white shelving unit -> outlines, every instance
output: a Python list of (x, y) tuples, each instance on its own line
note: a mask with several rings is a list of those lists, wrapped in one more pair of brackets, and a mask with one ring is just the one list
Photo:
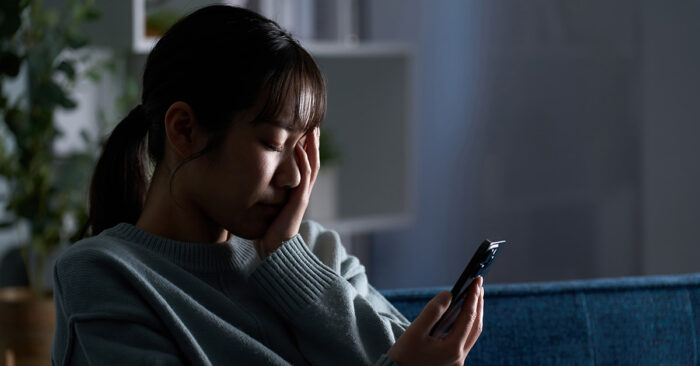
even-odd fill
[(401, 45), (374, 44), (353, 46), (326, 44), (307, 44), (308, 49), (313, 55), (327, 80), (328, 94), (328, 109), (324, 128), (331, 132), (340, 150), (342, 158), (338, 176), (338, 190), (339, 214), (338, 219), (328, 222), (320, 221), (341, 232), (358, 233), (397, 228), (409, 225), (413, 217), (412, 150), (412, 115), (410, 99), (412, 86), (410, 80), (412, 54), (409, 49)]

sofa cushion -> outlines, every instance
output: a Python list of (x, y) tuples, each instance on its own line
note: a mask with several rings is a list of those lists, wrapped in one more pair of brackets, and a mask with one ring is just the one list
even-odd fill
[[(697, 365), (700, 344), (697, 340), (700, 327), (700, 274), (684, 275), (636, 277), (485, 286), (485, 308), (484, 329), (479, 340), (467, 359), (467, 364), (511, 365)], [(388, 290), (381, 291), (409, 320), (415, 319), (427, 302), (444, 287)]]

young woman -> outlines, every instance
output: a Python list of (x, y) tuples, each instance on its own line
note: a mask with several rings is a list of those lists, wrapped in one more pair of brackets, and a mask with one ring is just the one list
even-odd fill
[(475, 282), (453, 331), (441, 340), (427, 334), (451, 301), (448, 290), (436, 295), (412, 325), (368, 283), (362, 265), (345, 251), (336, 234), (313, 222), (301, 222), (319, 167), (319, 127), (325, 115), (326, 99), (324, 79), (310, 55), (275, 23), (248, 10), (225, 6), (211, 6), (197, 11), (178, 22), (160, 39), (148, 58), (144, 72), (142, 100), (112, 132), (94, 172), (90, 194), (90, 227), (92, 236), (71, 246), (58, 260), (55, 269), (56, 330), (52, 353), (53, 365), (223, 365), (227, 364), (256, 365), (444, 365), (461, 364), (481, 332), (483, 304), (481, 281)]

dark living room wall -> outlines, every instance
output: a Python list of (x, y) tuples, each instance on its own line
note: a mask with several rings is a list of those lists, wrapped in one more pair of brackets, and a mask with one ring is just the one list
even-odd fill
[(370, 281), (378, 288), (451, 285), (482, 238), (509, 239), (508, 247), (490, 273), (488, 282), (515, 282), (690, 272), (700, 271), (700, 231), (695, 213), (700, 203), (699, 143), (700, 51), (699, 6), (690, 2), (619, 1), (561, 2), (551, 0), (526, 2), (452, 1), (369, 1), (369, 39), (412, 43), (416, 50), (415, 88), (416, 206), (415, 223), (408, 229), (374, 234), (371, 238)]

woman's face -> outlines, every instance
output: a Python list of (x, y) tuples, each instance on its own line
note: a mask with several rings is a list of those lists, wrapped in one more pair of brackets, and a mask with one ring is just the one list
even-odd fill
[(304, 144), (306, 138), (302, 131), (288, 128), (292, 123), (291, 108), (287, 108), (280, 116), (272, 121), (257, 121), (254, 125), (252, 120), (257, 114), (255, 110), (242, 115), (233, 122), (219, 149), (209, 153), (184, 165), (183, 170), (188, 165), (193, 164), (188, 173), (189, 189), (188, 195), (194, 205), (203, 216), (205, 220), (225, 229), (237, 236), (249, 239), (261, 238), (269, 226), (287, 201), (291, 190), (299, 185), (301, 177), (294, 152), (295, 144)]

